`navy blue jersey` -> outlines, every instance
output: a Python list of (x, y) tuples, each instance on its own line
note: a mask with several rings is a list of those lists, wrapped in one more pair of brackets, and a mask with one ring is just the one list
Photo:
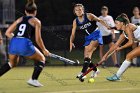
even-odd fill
[(83, 22), (80, 22), (77, 16), (76, 21), (76, 23), (79, 30), (80, 28), (80, 31), (84, 32), (86, 36), (87, 35), (90, 35), (95, 29), (96, 22), (92, 21), (89, 20), (86, 13), (84, 14), (84, 18)]
[(31, 16), (24, 16), (21, 22), (17, 25), (14, 35), (14, 37), (23, 37), (31, 39), (31, 38), (35, 36), (35, 29), (30, 23), (29, 25), (29, 21), (28, 23), (29, 19), (34, 18)]

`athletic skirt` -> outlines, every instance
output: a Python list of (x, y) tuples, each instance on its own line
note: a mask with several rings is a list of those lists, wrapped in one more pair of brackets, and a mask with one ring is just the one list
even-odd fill
[(89, 35), (85, 37), (85, 41), (84, 46), (88, 46), (89, 45), (91, 41), (96, 41), (96, 39), (101, 46), (103, 43), (103, 41), (101, 33), (97, 28), (95, 31), (94, 31)]
[(23, 56), (31, 56), (36, 52), (35, 49), (34, 45), (33, 44), (30, 39), (26, 38), (22, 37), (24, 38), (20, 37), (14, 37), (10, 40), (9, 49), (9, 54)]

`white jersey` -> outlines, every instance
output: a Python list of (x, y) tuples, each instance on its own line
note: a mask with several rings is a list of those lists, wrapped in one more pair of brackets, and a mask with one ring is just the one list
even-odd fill
[(131, 23), (136, 24), (140, 24), (140, 18), (135, 18), (135, 16), (131, 17)]
[[(98, 28), (101, 32), (102, 36), (107, 36), (111, 34), (111, 30), (108, 30), (105, 26), (98, 22), (95, 24), (99, 27)], [(103, 20), (105, 22), (111, 27), (115, 27), (115, 24), (113, 19), (112, 16), (107, 15), (106, 17), (100, 16), (99, 18)]]
[(133, 32), (134, 36), (135, 39), (139, 41), (140, 41), (140, 26), (137, 26), (137, 29)]
[[(139, 46), (140, 44), (140, 26), (137, 26), (137, 29), (134, 31), (133, 32), (135, 42), (139, 42)], [(125, 36), (128, 40), (128, 37), (123, 30), (124, 37)]]

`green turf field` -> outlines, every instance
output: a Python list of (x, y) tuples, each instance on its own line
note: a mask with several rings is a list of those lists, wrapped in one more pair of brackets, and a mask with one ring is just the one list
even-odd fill
[(140, 93), (140, 68), (129, 68), (125, 74), (124, 75), (122, 81), (116, 82), (110, 82), (105, 79), (106, 76), (108, 76), (112, 75), (113, 72), (117, 70), (117, 68), (105, 68), (107, 69), (100, 68), (101, 72), (99, 76), (95, 79), (95, 83), (91, 84), (86, 81), (89, 79), (86, 79), (84, 83), (79, 82), (75, 77), (80, 70), (82, 68), (78, 67), (46, 67), (41, 75), (40, 79), (39, 79), (42, 84), (44, 84), (44, 87), (37, 88), (27, 85), (26, 82), (28, 80), (32, 73), (32, 68), (30, 67), (17, 67), (19, 68), (15, 68), (7, 73), (2, 77), (0, 79), (0, 93)]

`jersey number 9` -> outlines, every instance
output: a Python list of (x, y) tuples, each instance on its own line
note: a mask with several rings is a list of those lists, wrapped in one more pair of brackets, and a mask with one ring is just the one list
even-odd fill
[(19, 27), (19, 32), (16, 34), (19, 36), (23, 36), (26, 29), (26, 24), (21, 24)]

